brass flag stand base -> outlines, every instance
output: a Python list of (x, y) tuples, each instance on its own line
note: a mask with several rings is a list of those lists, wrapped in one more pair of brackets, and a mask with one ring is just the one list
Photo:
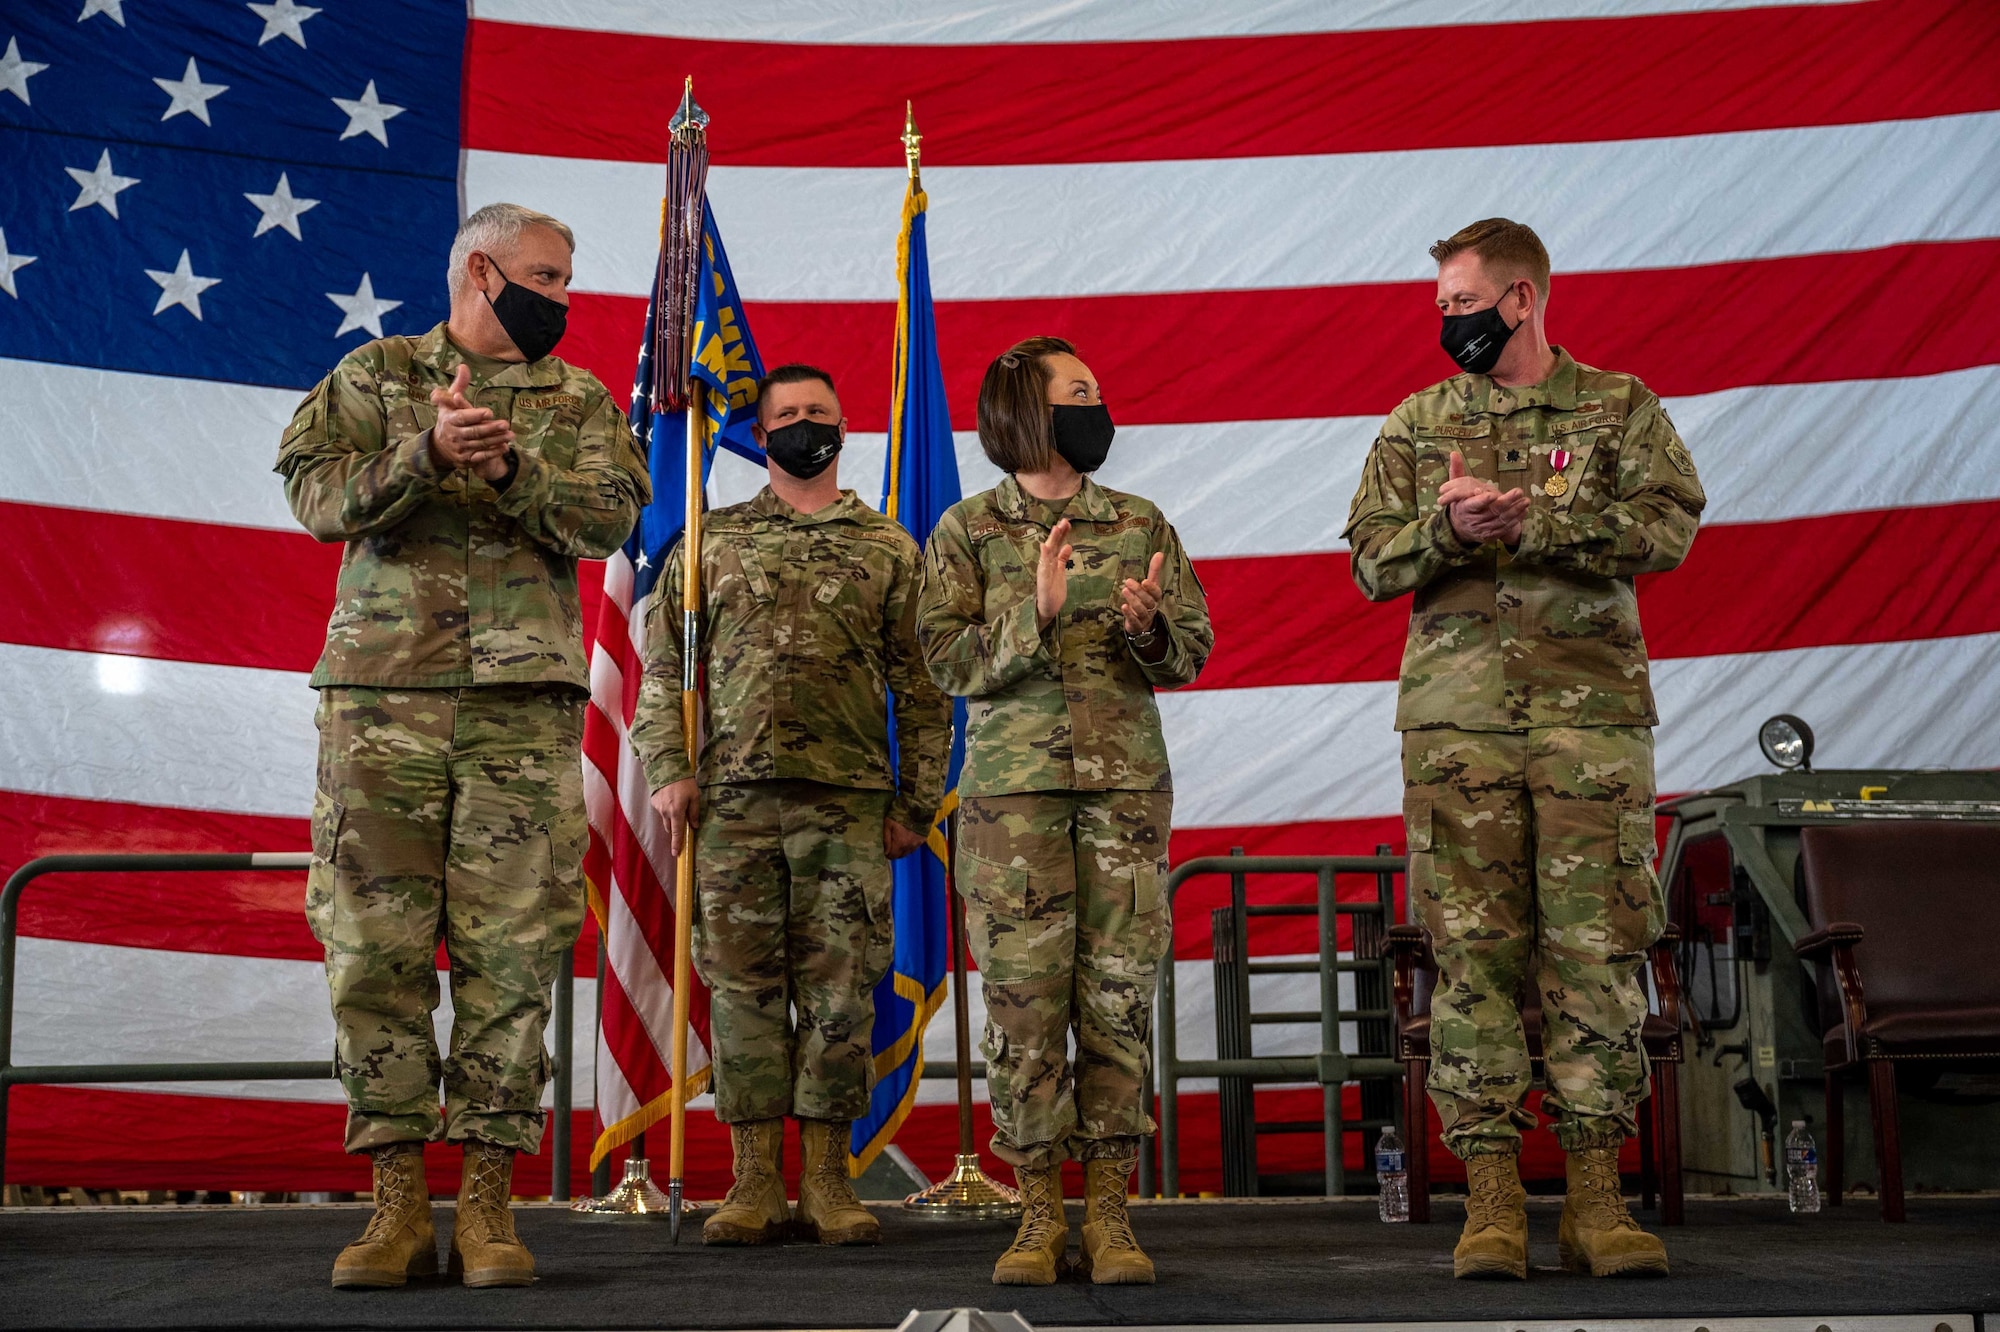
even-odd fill
[[(635, 1156), (627, 1161), (623, 1178), (616, 1187), (601, 1198), (584, 1198), (571, 1203), (570, 1211), (590, 1217), (617, 1220), (667, 1221), (669, 1214), (669, 1197), (653, 1183), (648, 1159)], [(683, 1214), (695, 1210), (684, 1202)]]
[(947, 1179), (907, 1197), (903, 1205), (912, 1215), (925, 1219), (948, 1220), (1016, 1219), (1022, 1211), (1019, 1192), (990, 1180), (981, 1169), (977, 1153), (957, 1155), (953, 1172)]
[(960, 1142), (952, 1173), (945, 1180), (906, 1197), (902, 1207), (914, 1217), (947, 1221), (973, 1221), (1018, 1218), (1023, 1208), (1017, 1191), (995, 1182), (982, 1172), (974, 1142), (971, 1082), (971, 1060), (963, 904), (955, 888), (955, 849), (958, 820), (955, 811), (948, 821), (946, 862), (951, 954), (951, 987), (955, 1020)]

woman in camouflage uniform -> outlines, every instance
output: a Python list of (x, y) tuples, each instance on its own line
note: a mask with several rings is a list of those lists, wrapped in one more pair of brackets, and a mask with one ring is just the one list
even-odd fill
[(1133, 1240), (1124, 1202), (1141, 1137), (1155, 1129), (1142, 1096), (1156, 966), (1170, 953), (1171, 919), (1165, 892), (1172, 786), (1154, 690), (1193, 682), (1213, 646), (1204, 596), (1174, 529), (1149, 501), (1098, 486), (1089, 476), (1104, 460), (1114, 431), (1095, 379), (1066, 340), (1039, 336), (1020, 343), (989, 365), (978, 398), (978, 427), (985, 454), (1009, 475), (996, 487), (952, 507), (929, 538), (919, 604), (919, 638), (931, 675), (945, 692), (969, 699), (956, 872), (988, 1014), (984, 1043), (998, 1155), (1015, 1166), (1025, 1202), (1020, 1232), (993, 1272), (997, 1284), (1051, 1284), (1065, 1263), (1068, 1235), (1061, 1199), (1061, 1162), (1081, 1159), (1087, 1187), (1081, 1263), (1098, 1283), (1152, 1282), (1154, 1266)]

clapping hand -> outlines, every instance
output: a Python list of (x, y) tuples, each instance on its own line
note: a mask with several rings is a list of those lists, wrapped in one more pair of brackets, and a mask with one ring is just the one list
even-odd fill
[(1142, 581), (1126, 578), (1120, 590), (1123, 603), (1124, 630), (1127, 634), (1136, 636), (1148, 633), (1154, 628), (1163, 592), (1159, 580), (1165, 557), (1164, 552), (1157, 552), (1152, 555), (1146, 578)]
[(1036, 578), (1035, 605), (1038, 627), (1045, 630), (1053, 623), (1063, 607), (1067, 593), (1067, 569), (1074, 549), (1066, 542), (1072, 525), (1065, 517), (1056, 523), (1049, 536), (1041, 545)]
[(1438, 501), (1446, 508), (1453, 531), (1466, 543), (1477, 546), (1496, 539), (1510, 546), (1519, 542), (1522, 523), (1531, 504), (1528, 495), (1518, 488), (1504, 493), (1492, 482), (1469, 475), (1461, 452), (1453, 451), (1450, 457), (1448, 478), (1439, 491)]
[(507, 474), (507, 456), (515, 441), (510, 421), (497, 420), (489, 409), (472, 407), (465, 395), (470, 383), (469, 367), (461, 363), (449, 388), (431, 390), (430, 401), (438, 410), (438, 419), (432, 431), (432, 450), (439, 463), (450, 468), (466, 467), (490, 483)]

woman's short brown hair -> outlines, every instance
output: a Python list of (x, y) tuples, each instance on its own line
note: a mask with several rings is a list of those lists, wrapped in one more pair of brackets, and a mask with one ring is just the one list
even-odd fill
[(1063, 338), (1039, 335), (1022, 340), (989, 364), (983, 377), (977, 400), (977, 428), (982, 447), (989, 460), (1004, 472), (1039, 472), (1047, 469), (1053, 456), (1050, 406), (1047, 395), (1052, 374), (1047, 359), (1055, 354), (1075, 354), (1075, 346)]

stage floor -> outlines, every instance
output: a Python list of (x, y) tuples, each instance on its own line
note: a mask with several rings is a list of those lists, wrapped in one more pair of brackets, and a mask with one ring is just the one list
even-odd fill
[[(1070, 1279), (1046, 1289), (992, 1287), (987, 1278), (1009, 1226), (924, 1223), (884, 1207), (885, 1245), (869, 1250), (794, 1244), (742, 1250), (666, 1245), (665, 1226), (583, 1220), (548, 1204), (520, 1207), (519, 1226), (544, 1275), (528, 1290), (469, 1291), (440, 1277), (394, 1292), (340, 1293), (326, 1285), (331, 1258), (364, 1224), (364, 1207), (14, 1208), (0, 1213), (0, 1327), (736, 1328), (891, 1328), (913, 1308), (977, 1307), (1018, 1311), (1030, 1324), (1098, 1327), (1292, 1323), (1467, 1324), (1504, 1330), (1538, 1324), (1635, 1326), (1639, 1320), (1750, 1319), (1736, 1327), (1777, 1327), (1780, 1316), (1826, 1319), (1839, 1332), (1860, 1315), (1956, 1315), (1888, 1326), (1970, 1332), (1984, 1313), (1986, 1329), (2000, 1329), (2000, 1198), (1912, 1198), (1906, 1225), (1883, 1225), (1872, 1206), (1850, 1205), (1812, 1217), (1790, 1217), (1781, 1200), (1689, 1200), (1688, 1225), (1666, 1232), (1675, 1273), (1664, 1280), (1610, 1281), (1571, 1276), (1554, 1268), (1558, 1203), (1531, 1200), (1532, 1274), (1526, 1284), (1453, 1282), (1448, 1259), (1463, 1214), (1457, 1201), (1440, 1198), (1430, 1226), (1387, 1226), (1376, 1220), (1373, 1200), (1155, 1203), (1136, 1207), (1135, 1226), (1162, 1273), (1157, 1287), (1097, 1287)], [(441, 1238), (451, 1222), (449, 1203), (439, 1205)]]

